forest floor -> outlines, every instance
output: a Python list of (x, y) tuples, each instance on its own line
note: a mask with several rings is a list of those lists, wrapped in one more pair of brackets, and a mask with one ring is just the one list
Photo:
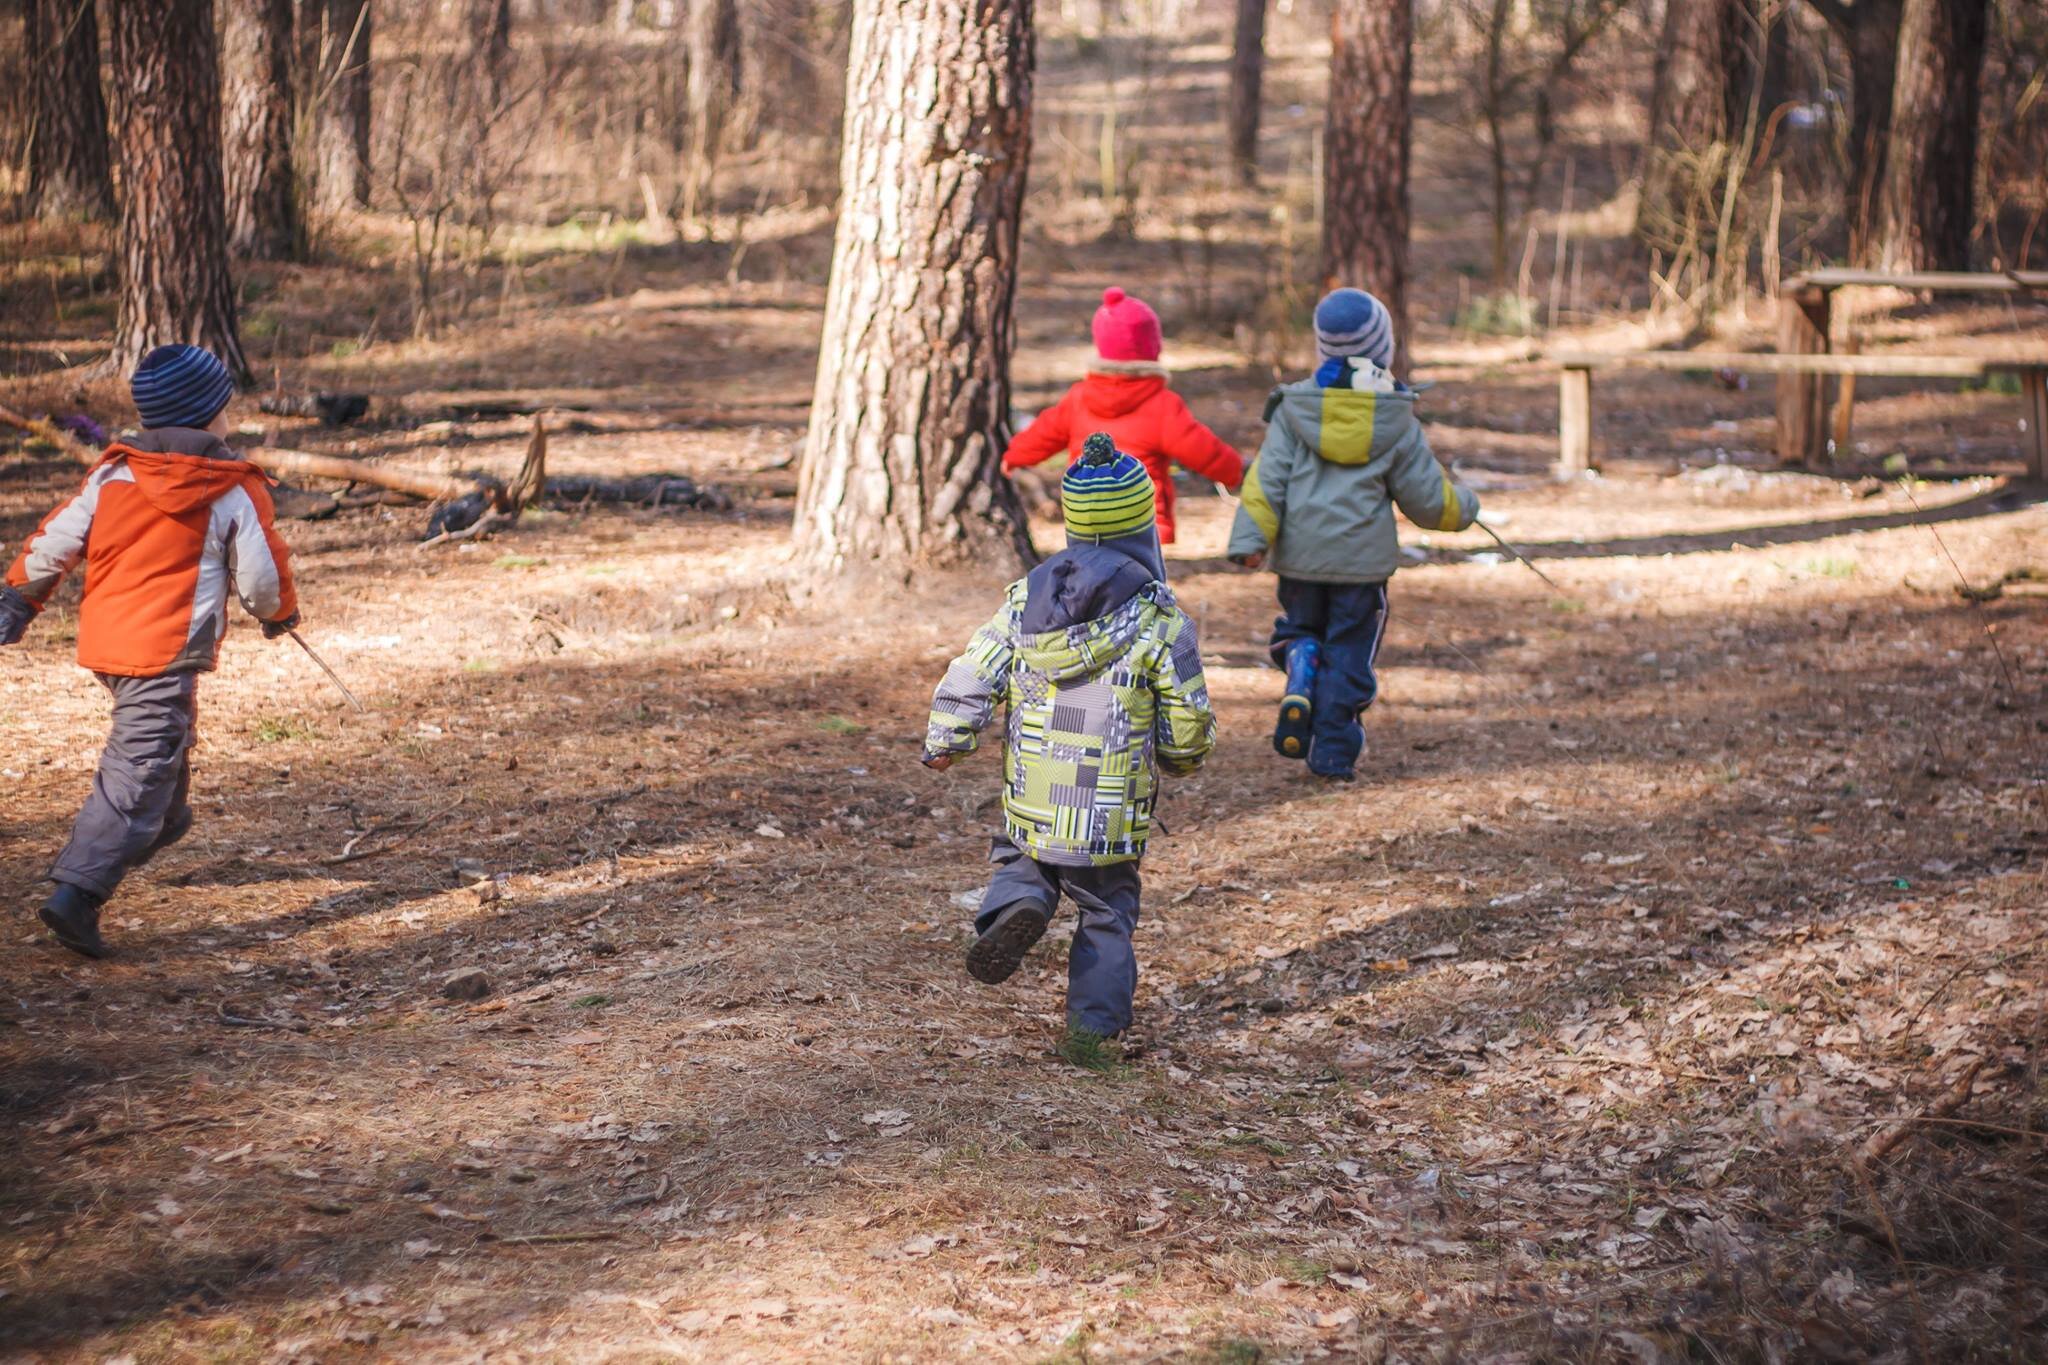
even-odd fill
[[(1058, 1061), (1065, 950), (1056, 930), (1006, 987), (979, 987), (960, 967), (998, 797), (993, 753), (936, 776), (916, 764), (931, 684), (999, 597), (1000, 569), (927, 577), (888, 598), (791, 600), (784, 547), (815, 357), (827, 224), (796, 212), (748, 248), (606, 246), (534, 258), (456, 336), (391, 339), (395, 286), (369, 255), (260, 274), (246, 315), (266, 375), (376, 395), (372, 424), (339, 432), (246, 412), (274, 441), (442, 468), (513, 469), (525, 425), (440, 412), (511, 400), (557, 404), (551, 473), (681, 472), (730, 494), (730, 510), (550, 509), (487, 542), (421, 551), (425, 509), (385, 506), (289, 525), (309, 636), (369, 706), (354, 715), (297, 651), (239, 628), (202, 692), (196, 828), (109, 906), (115, 959), (90, 965), (50, 945), (29, 916), (95, 763), (106, 699), (71, 660), (76, 584), (0, 662), (0, 885), (12, 949), (0, 962), (0, 1348), (19, 1360), (1727, 1360), (2005, 1359), (2048, 1351), (2048, 1165), (2042, 1155), (2048, 877), (2048, 502), (2016, 481), (2015, 397), (1905, 381), (1867, 385), (1843, 478), (1770, 470), (1769, 388), (1629, 374), (1599, 388), (1602, 475), (1554, 484), (1555, 375), (1518, 344), (1452, 333), (1447, 230), (1428, 233), (1418, 311), (1431, 437), (1557, 590), (1471, 533), (1409, 535), (1361, 782), (1329, 790), (1270, 752), (1272, 581), (1221, 561), (1230, 503), (1190, 487), (1171, 577), (1201, 629), (1222, 739), (1204, 772), (1169, 787), (1146, 873), (1138, 1023), (1122, 1062), (1100, 1075)], [(1026, 248), (1019, 406), (1048, 401), (1085, 363), (1085, 315), (1106, 281), (1166, 299), (1172, 323), (1210, 296), (1177, 238), (1108, 243), (1052, 223)], [(0, 302), (51, 311), (10, 332), (0, 402), (121, 418), (117, 391), (65, 369), (109, 320), (89, 251), (22, 238)], [(1197, 411), (1249, 450), (1268, 383), (1256, 334), (1175, 324), (1168, 356)], [(2040, 309), (1906, 308), (1873, 321), (1867, 345), (2038, 346)], [(48, 451), (0, 448), (0, 538), (11, 550), (78, 474)], [(1264, 244), (1249, 239), (1211, 263), (1232, 288), (1258, 289)], [(485, 999), (449, 1000), (443, 982), (470, 968), (489, 978)], [(1871, 478), (1896, 451), (1930, 481)]]

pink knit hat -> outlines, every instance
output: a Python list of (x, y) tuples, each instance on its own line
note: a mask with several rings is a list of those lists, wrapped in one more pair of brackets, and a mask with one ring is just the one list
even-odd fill
[(1092, 320), (1092, 332), (1096, 350), (1100, 359), (1117, 362), (1157, 361), (1161, 353), (1161, 323), (1154, 310), (1137, 298), (1129, 296), (1120, 288), (1110, 287), (1104, 291), (1102, 306), (1095, 313)]

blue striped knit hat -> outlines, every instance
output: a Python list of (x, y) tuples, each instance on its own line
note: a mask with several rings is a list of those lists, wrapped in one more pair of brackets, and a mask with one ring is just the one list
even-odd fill
[(131, 379), (131, 394), (144, 428), (168, 427), (203, 428), (225, 408), (235, 392), (235, 384), (223, 363), (209, 351), (195, 346), (178, 344), (158, 346), (145, 355)]
[(1155, 525), (1155, 495), (1152, 481), (1143, 464), (1129, 454), (1117, 450), (1108, 434), (1099, 432), (1087, 437), (1080, 457), (1071, 463), (1062, 480), (1062, 501), (1065, 523), (1070, 541), (1100, 542), (1142, 531)]
[(1347, 287), (1334, 290), (1324, 297), (1315, 310), (1314, 323), (1319, 358), (1323, 360), (1361, 356), (1369, 358), (1384, 369), (1392, 367), (1395, 348), (1392, 320), (1386, 307), (1374, 296), (1362, 290)]

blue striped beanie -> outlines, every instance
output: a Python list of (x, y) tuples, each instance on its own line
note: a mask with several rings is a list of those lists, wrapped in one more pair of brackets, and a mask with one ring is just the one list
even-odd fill
[(193, 345), (160, 345), (146, 354), (130, 380), (131, 394), (144, 428), (168, 427), (203, 428), (223, 410), (235, 393), (235, 384), (223, 363), (208, 350)]
[(1390, 313), (1379, 300), (1365, 291), (1349, 287), (1333, 290), (1322, 299), (1313, 313), (1319, 359), (1326, 360), (1362, 356), (1370, 359), (1383, 368), (1392, 368), (1395, 341)]
[(1099, 432), (1087, 437), (1080, 457), (1071, 463), (1062, 480), (1062, 506), (1069, 539), (1099, 542), (1136, 533), (1155, 524), (1155, 493), (1149, 473), (1135, 457), (1117, 450), (1108, 434)]

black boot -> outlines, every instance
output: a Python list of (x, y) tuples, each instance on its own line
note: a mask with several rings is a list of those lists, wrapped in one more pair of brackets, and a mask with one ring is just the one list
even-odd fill
[(976, 979), (987, 984), (1000, 984), (1013, 975), (1030, 949), (1045, 933), (1051, 918), (1049, 908), (1036, 900), (1020, 900), (1001, 910), (986, 932), (982, 933), (966, 955), (966, 969)]
[(109, 950), (98, 929), (102, 898), (71, 884), (59, 882), (38, 915), (63, 946), (86, 957), (97, 959), (106, 957)]
[(130, 862), (127, 870), (132, 871), (145, 865), (164, 849), (176, 843), (188, 834), (194, 822), (192, 807), (184, 806), (167, 819), (158, 837), (139, 855)]

